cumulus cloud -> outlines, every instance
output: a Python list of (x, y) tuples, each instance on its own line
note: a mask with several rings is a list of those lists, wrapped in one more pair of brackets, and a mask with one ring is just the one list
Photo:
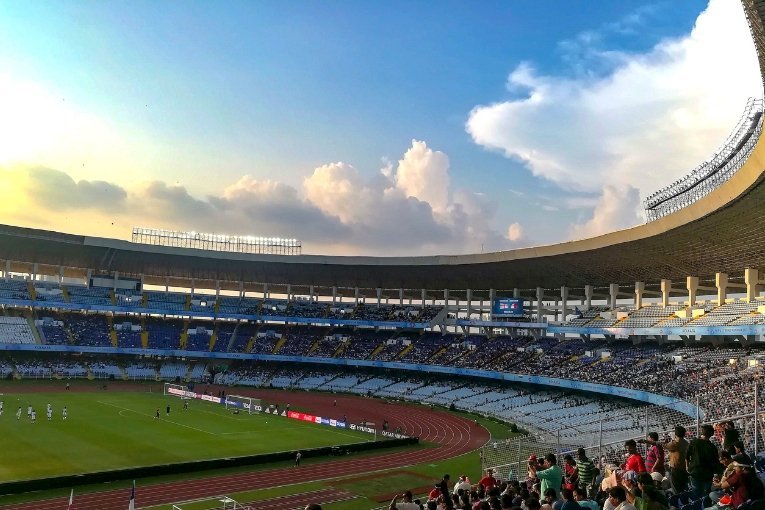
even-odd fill
[[(85, 181), (76, 182), (66, 173), (54, 170), (29, 170), (19, 173), (31, 184), (25, 188), (26, 200), (32, 200), (44, 210), (69, 206), (74, 212), (89, 208), (100, 208), (101, 217), (92, 213), (86, 221), (101, 222), (107, 225), (144, 224), (167, 228), (225, 233), (293, 237), (304, 239), (307, 252), (326, 253), (385, 255), (460, 253), (503, 249), (514, 246), (521, 236), (509, 236), (493, 231), (489, 226), (498, 206), (482, 194), (460, 189), (450, 190), (448, 156), (430, 149), (425, 142), (415, 140), (397, 164), (387, 164), (372, 178), (365, 179), (355, 167), (342, 161), (316, 167), (298, 188), (273, 180), (261, 180), (245, 175), (225, 188), (220, 195), (194, 197), (184, 186), (157, 181), (140, 184), (129, 191), (107, 182)], [(71, 224), (51, 227), (71, 232)], [(99, 231), (98, 235), (114, 235), (113, 231)], [(83, 224), (78, 223), (77, 232), (82, 233)], [(523, 228), (516, 223), (516, 234)], [(430, 179), (438, 179), (430, 186)]]
[(607, 185), (603, 187), (603, 192), (594, 207), (591, 218), (583, 223), (572, 224), (572, 236), (577, 239), (591, 237), (614, 231), (637, 224), (640, 220), (639, 208), (641, 203), (638, 189), (628, 185), (620, 186)]
[[(746, 98), (762, 94), (755, 52), (740, 3), (726, 0), (711, 0), (706, 10), (699, 16), (691, 33), (684, 37), (662, 41), (648, 52), (635, 54), (601, 50), (595, 46), (598, 34), (586, 33), (564, 46), (572, 73), (565, 76), (539, 74), (531, 63), (520, 63), (509, 75), (507, 86), (515, 98), (475, 107), (470, 114), (465, 128), (476, 143), (522, 162), (534, 175), (554, 183), (565, 189), (600, 195), (597, 207), (607, 204), (618, 195), (631, 199), (645, 196), (685, 174), (710, 155), (728, 136), (742, 112)], [(592, 220), (571, 230), (576, 235), (604, 233), (600, 228), (626, 227), (640, 220), (631, 213), (615, 222), (596, 210)], [(605, 61), (608, 71), (593, 66), (603, 66)]]
[(85, 180), (76, 181), (67, 174), (56, 170), (40, 167), (27, 168), (26, 174), (25, 193), (38, 204), (53, 210), (61, 210), (77, 208), (111, 210), (119, 209), (126, 201), (127, 193), (122, 187), (108, 182), (95, 180), (91, 181)]
[(509, 225), (505, 236), (508, 240), (513, 241), (518, 241), (524, 238), (525, 233), (523, 227), (517, 222), (516, 222)]

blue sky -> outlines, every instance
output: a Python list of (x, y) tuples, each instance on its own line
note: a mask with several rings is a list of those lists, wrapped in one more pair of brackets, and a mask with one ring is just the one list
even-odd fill
[[(714, 151), (733, 127), (749, 94), (760, 94), (756, 65), (740, 5), (733, 0), (706, 2), (372, 2), (0, 2), (0, 106), (12, 111), (0, 125), (0, 176), (11, 199), (3, 212), (14, 224), (126, 238), (133, 225), (303, 238), (308, 253), (386, 254), (461, 253), (563, 241), (637, 223), (636, 206), (658, 179), (682, 175)], [(704, 51), (716, 44), (742, 48), (739, 72), (686, 92), (680, 80), (704, 81)], [(693, 139), (694, 143), (659, 145), (650, 159), (634, 158), (641, 131), (620, 128), (637, 118), (648, 131), (670, 117), (672, 126), (663, 136)], [(585, 138), (607, 128), (605, 152)], [(626, 210), (598, 217), (616, 203)]]

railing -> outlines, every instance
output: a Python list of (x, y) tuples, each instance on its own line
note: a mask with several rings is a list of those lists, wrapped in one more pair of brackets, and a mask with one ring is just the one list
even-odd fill
[(747, 102), (744, 112), (732, 133), (716, 154), (709, 160), (703, 163), (681, 179), (649, 196), (644, 202), (647, 221), (653, 221), (677, 211), (699, 200), (710, 193), (732, 177), (741, 167), (748, 158), (757, 142), (762, 131), (763, 99), (750, 98)]

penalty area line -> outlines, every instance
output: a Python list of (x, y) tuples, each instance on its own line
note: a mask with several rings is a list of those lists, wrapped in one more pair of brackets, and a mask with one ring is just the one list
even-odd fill
[[(217, 433), (195, 427), (170, 420), (166, 418), (161, 418), (157, 421), (159, 421), (186, 428), (207, 434), (217, 436)], [(96, 401), (101, 404), (112, 407), (136, 414), (140, 416), (143, 416), (148, 418), (155, 419), (153, 415), (145, 413), (106, 402), (102, 401)]]

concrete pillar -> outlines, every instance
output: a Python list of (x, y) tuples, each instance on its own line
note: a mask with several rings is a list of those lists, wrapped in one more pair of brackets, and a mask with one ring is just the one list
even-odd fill
[(559, 319), (559, 312), (560, 314), (559, 303), (560, 301), (558, 297), (555, 297), (555, 299), (553, 309), (553, 319), (556, 323)]
[[(140, 277), (140, 292), (143, 292), (144, 287), (145, 283), (145, 278), (144, 274), (141, 274)], [(90, 273), (88, 276), (88, 285), (90, 281)]]
[(643, 294), (645, 290), (645, 282), (635, 282), (635, 289), (634, 306), (636, 310), (642, 308), (642, 302)]
[(165, 292), (168, 293), (169, 291), (169, 276), (166, 276), (165, 281)]
[[(85, 285), (89, 287), (90, 285), (92, 274), (92, 269), (88, 269), (86, 272), (86, 280)], [(143, 286), (142, 284), (141, 290), (143, 290)], [(143, 274), (142, 277), (143, 279)]]
[(287, 294), (287, 299), (288, 301), (292, 300), (292, 297), (291, 284), (287, 284), (287, 290), (286, 288)]
[(220, 281), (218, 280), (216, 280), (216, 289), (215, 287), (216, 293), (216, 300), (220, 295)]
[(759, 273), (757, 269), (751, 268), (745, 268), (745, 280), (747, 296), (747, 301), (750, 302), (754, 300), (757, 294), (757, 285), (759, 282)]
[(466, 289), (466, 301), (467, 315), (468, 319), (469, 319), (472, 312), (472, 290), (470, 289)]
[(195, 289), (195, 281), (192, 277), (191, 282), (191, 293), (192, 297), (193, 297)]
[(715, 276), (717, 291), (717, 297), (718, 305), (724, 304), (727, 298), (728, 276), (726, 273), (716, 273), (716, 278)]
[(445, 306), (447, 309), (448, 311), (449, 307), (449, 291), (448, 289), (444, 289), (444, 294), (443, 292)]
[(269, 294), (268, 283), (264, 283), (263, 286), (263, 295), (264, 299), (268, 299), (269, 298)]
[(421, 298), (422, 306), (424, 307), (426, 306), (427, 292), (425, 288), (421, 289)]
[(359, 301), (359, 289), (360, 288), (356, 287), (354, 289), (354, 299), (355, 305), (358, 305)]
[(239, 284), (239, 298), (242, 299), (245, 295), (244, 286), (243, 281), (240, 281)]
[(382, 289), (378, 288), (376, 289), (377, 304), (378, 308), (381, 304)]
[(594, 286), (590, 285), (585, 285), (584, 291), (585, 293), (585, 299), (583, 304), (585, 305), (587, 309), (591, 308), (592, 304), (592, 300), (594, 293)]
[(399, 305), (402, 306), (403, 306), (404, 302), (404, 290), (405, 289), (401, 288), (399, 290)]
[(699, 286), (699, 278), (692, 276), (688, 276), (686, 281), (686, 285), (688, 292), (688, 306), (695, 306), (697, 299), (697, 294)]
[(59, 268), (58, 281), (59, 286), (61, 286), (63, 283), (64, 274), (64, 270), (63, 266), (60, 266)]
[(491, 288), (493, 289), (489, 289), (489, 312), (491, 312), (496, 298), (496, 293), (495, 289)]
[(310, 285), (309, 288), (309, 298), (312, 302), (314, 300), (315, 292), (315, 290), (314, 285)]
[(6, 260), (5, 269), (5, 275), (4, 273), (5, 280), (6, 282), (10, 280), (10, 276), (11, 264), (10, 260)]
[(672, 284), (671, 280), (666, 279), (662, 279), (661, 282), (662, 304), (663, 307), (667, 307), (669, 303), (671, 288)]
[(540, 287), (537, 287), (536, 290), (537, 306), (536, 304), (537, 316), (538, 321), (541, 321), (543, 316), (543, 309), (544, 289)]
[(619, 284), (609, 284), (609, 306), (611, 310), (615, 310), (617, 306), (617, 300), (619, 289)]
[(34, 280), (35, 282), (38, 271), (38, 263), (34, 263), (33, 266), (31, 278), (33, 282)]
[(334, 305), (336, 304), (337, 296), (337, 288), (338, 287), (334, 286), (332, 288), (332, 304)]

